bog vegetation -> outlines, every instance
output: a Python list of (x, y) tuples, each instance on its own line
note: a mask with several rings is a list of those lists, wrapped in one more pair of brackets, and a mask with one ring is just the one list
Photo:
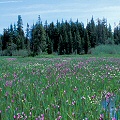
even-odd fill
[[(56, 23), (50, 22), (52, 23), (48, 24), (47, 21), (43, 24), (39, 15), (38, 20), (35, 25), (34, 23), (31, 27), (28, 23), (24, 32), (23, 30), (23, 23), (22, 18), (19, 14), (17, 24), (12, 25), (12, 24), (6, 29), (4, 29), (3, 33), (0, 37), (0, 55), (5, 56), (20, 56), (18, 55), (25, 56), (35, 56), (41, 54), (56, 54), (60, 55), (69, 54), (89, 54), (93, 52), (94, 48), (100, 45), (111, 45), (116, 44), (114, 45), (119, 45), (120, 41), (120, 26), (116, 26), (114, 29), (114, 32), (112, 32), (111, 25), (107, 23), (107, 21), (104, 17), (102, 20), (98, 19), (97, 22), (92, 18), (87, 24), (85, 27), (83, 23), (78, 21), (74, 22), (71, 19), (68, 23), (67, 19), (66, 21), (59, 22), (58, 19)], [(114, 53), (114, 51), (110, 53)]]
[[(0, 116), (0, 120), (44, 120), (120, 120), (120, 62), (120, 58), (104, 57), (101, 58), (97, 57), (65, 57), (43, 58), (24, 58), (2, 57), (0, 60)], [(103, 104), (102, 101), (107, 101)]]

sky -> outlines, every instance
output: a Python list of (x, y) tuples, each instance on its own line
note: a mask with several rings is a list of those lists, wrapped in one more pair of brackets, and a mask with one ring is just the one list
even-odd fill
[(4, 27), (5, 28), (8, 28), (10, 25), (11, 24), (17, 23), (18, 15), (21, 15), (23, 21), (23, 25), (24, 31), (28, 22), (30, 26), (37, 22), (39, 14), (41, 17), (42, 23), (44, 24), (46, 20), (50, 23), (53, 21), (55, 24), (58, 19), (61, 23), (62, 19), (65, 21), (65, 20), (69, 21), (71, 19), (75, 22), (78, 18), (79, 22), (83, 22), (86, 26), (87, 21), (90, 21), (93, 15), (93, 17), (95, 22), (97, 23), (97, 19), (100, 18), (100, 19), (107, 18), (107, 22), (111, 24), (112, 28), (119, 23), (120, 19), (120, 0), (0, 0), (0, 32), (2, 35)]

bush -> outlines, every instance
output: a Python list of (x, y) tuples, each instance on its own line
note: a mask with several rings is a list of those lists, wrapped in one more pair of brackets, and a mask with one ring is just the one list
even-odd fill
[(91, 54), (95, 55), (104, 54), (120, 54), (120, 45), (100, 45), (96, 47), (91, 49)]
[(25, 49), (23, 50), (19, 50), (13, 51), (12, 56), (20, 56), (25, 57), (29, 56), (29, 54), (27, 50)]
[(1, 54), (3, 54), (2, 50), (0, 50), (0, 56), (4, 56)]

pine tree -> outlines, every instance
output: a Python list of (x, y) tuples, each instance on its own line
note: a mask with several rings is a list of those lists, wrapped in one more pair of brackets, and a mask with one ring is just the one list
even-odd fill
[(112, 29), (110, 24), (109, 23), (108, 30), (108, 36), (106, 37), (110, 38), (114, 37), (112, 35)]
[(114, 40), (115, 44), (118, 44), (118, 30), (119, 32), (118, 26), (114, 28)]
[(3, 47), (2, 45), (2, 50), (8, 49), (7, 48), (9, 41), (9, 34), (8, 29), (4, 29), (3, 34), (3, 39), (2, 43)]
[(71, 29), (68, 33), (68, 38), (69, 50), (69, 54), (72, 54), (73, 52), (73, 39), (71, 31)]
[(64, 54), (69, 54), (69, 49), (68, 36), (66, 30), (63, 38), (64, 42), (63, 46), (64, 44)]
[(51, 40), (47, 34), (46, 38), (47, 48), (47, 52), (48, 54), (52, 54), (53, 52), (53, 44)]
[(73, 53), (76, 54), (77, 54), (77, 40), (76, 33), (74, 31), (73, 40)]
[(13, 43), (17, 45), (17, 40), (18, 34), (16, 25), (14, 23), (13, 30)]
[(13, 43), (14, 33), (14, 32), (12, 24), (11, 23), (9, 31), (9, 36), (10, 38), (9, 39), (11, 45)]
[(96, 28), (96, 45), (102, 44), (102, 31), (101, 20), (99, 18), (98, 20), (97, 23), (98, 21)]
[(89, 38), (87, 30), (85, 28), (84, 41), (84, 48), (85, 54), (87, 54), (89, 49), (91, 48)]
[(82, 50), (81, 39), (79, 32), (79, 31), (76, 32), (76, 36), (77, 48), (77, 54), (80, 54)]
[(0, 34), (0, 51), (2, 51), (2, 36)]
[(54, 35), (55, 31), (55, 26), (53, 22), (49, 24), (51, 25), (48, 26), (48, 35), (53, 45), (53, 52), (56, 52), (56, 47), (55, 47), (57, 43), (55, 41), (55, 37), (54, 39), (55, 33)]
[(32, 31), (32, 43), (34, 55), (35, 53), (36, 55), (43, 52), (46, 52), (46, 34), (44, 28), (42, 24), (38, 24), (41, 22), (36, 23), (36, 24)]
[(102, 39), (101, 44), (105, 44), (107, 39), (107, 21), (104, 17), (101, 24), (102, 28)]
[(58, 49), (58, 53), (59, 55), (63, 55), (64, 53), (63, 40), (62, 35), (60, 35), (59, 40)]
[(90, 42), (92, 48), (95, 47), (96, 43), (96, 31), (95, 24), (93, 18), (93, 16), (91, 20), (89, 23), (88, 23), (86, 28), (87, 28), (89, 38)]
[(20, 49), (24, 49), (25, 47), (25, 42), (24, 44), (25, 40), (23, 28), (23, 24), (22, 20), (21, 15), (18, 15), (17, 28), (18, 35), (17, 38), (17, 49), (19, 50)]
[(31, 52), (30, 47), (30, 31), (29, 24), (27, 22), (26, 35), (25, 42), (25, 46), (29, 53), (30, 55), (30, 50)]

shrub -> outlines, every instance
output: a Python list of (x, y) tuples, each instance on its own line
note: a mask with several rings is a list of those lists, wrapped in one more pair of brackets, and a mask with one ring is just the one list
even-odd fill
[(100, 45), (94, 48), (92, 48), (91, 53), (91, 54), (95, 55), (104, 54), (120, 54), (120, 45)]
[(23, 50), (19, 50), (13, 51), (12, 55), (15, 56), (20, 56), (25, 57), (29, 56), (29, 54), (27, 50), (25, 49)]

